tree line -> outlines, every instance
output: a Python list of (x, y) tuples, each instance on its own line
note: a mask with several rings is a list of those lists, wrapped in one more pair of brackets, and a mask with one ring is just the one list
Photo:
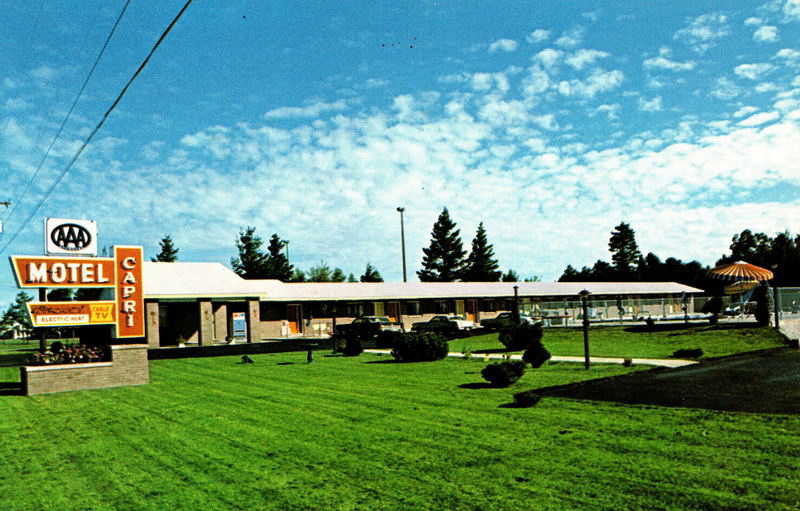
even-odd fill
[[(635, 233), (628, 223), (622, 222), (611, 233), (608, 245), (612, 261), (597, 260), (592, 267), (585, 266), (578, 270), (568, 264), (558, 281), (562, 282), (633, 281), (664, 282), (676, 282), (711, 291), (717, 290), (726, 283), (709, 278), (710, 268), (697, 261), (684, 262), (672, 256), (662, 261), (653, 251), (642, 257), (635, 238)], [(716, 266), (741, 260), (770, 270), (775, 274), (770, 284), (777, 287), (800, 286), (800, 235), (793, 235), (787, 231), (772, 236), (747, 229), (733, 236), (729, 254), (724, 254), (717, 260)]]

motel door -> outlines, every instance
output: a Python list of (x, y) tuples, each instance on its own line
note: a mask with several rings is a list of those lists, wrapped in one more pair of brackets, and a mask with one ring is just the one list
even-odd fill
[(289, 334), (297, 334), (302, 332), (301, 328), (302, 318), (302, 312), (301, 308), (299, 304), (291, 304), (287, 306), (287, 315), (289, 330)]
[(386, 314), (392, 322), (399, 322), (399, 302), (387, 302), (386, 307)]
[(466, 319), (470, 321), (476, 322), (478, 321), (477, 314), (478, 307), (477, 306), (477, 300), (466, 300)]

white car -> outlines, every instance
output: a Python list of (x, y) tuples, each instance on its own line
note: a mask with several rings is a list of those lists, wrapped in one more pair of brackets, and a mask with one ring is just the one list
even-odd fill
[(452, 315), (447, 317), (448, 319), (455, 322), (460, 330), (471, 330), (479, 327), (474, 321), (467, 320), (467, 319), (460, 315)]

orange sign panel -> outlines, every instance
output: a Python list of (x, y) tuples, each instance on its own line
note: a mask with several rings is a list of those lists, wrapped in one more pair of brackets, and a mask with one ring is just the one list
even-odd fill
[(96, 301), (78, 302), (70, 301), (68, 302), (47, 302), (27, 303), (27, 308), (34, 327), (72, 326), (114, 324), (116, 323), (116, 301)]
[(53, 288), (98, 287), (114, 287), (114, 259), (106, 258), (55, 257), (35, 256), (11, 256), (12, 265), (19, 287)]
[(145, 337), (145, 322), (142, 280), (143, 252), (142, 247), (120, 246), (114, 246), (116, 301), (119, 313), (115, 338)]

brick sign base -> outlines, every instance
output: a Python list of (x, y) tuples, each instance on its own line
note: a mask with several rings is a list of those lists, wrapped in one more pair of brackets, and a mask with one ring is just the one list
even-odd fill
[(135, 345), (113, 345), (109, 347), (111, 351), (111, 361), (76, 364), (33, 366), (20, 367), (22, 387), (25, 395), (29, 395), (134, 385), (143, 385), (149, 383), (149, 369), (147, 351), (147, 345), (139, 344)]

